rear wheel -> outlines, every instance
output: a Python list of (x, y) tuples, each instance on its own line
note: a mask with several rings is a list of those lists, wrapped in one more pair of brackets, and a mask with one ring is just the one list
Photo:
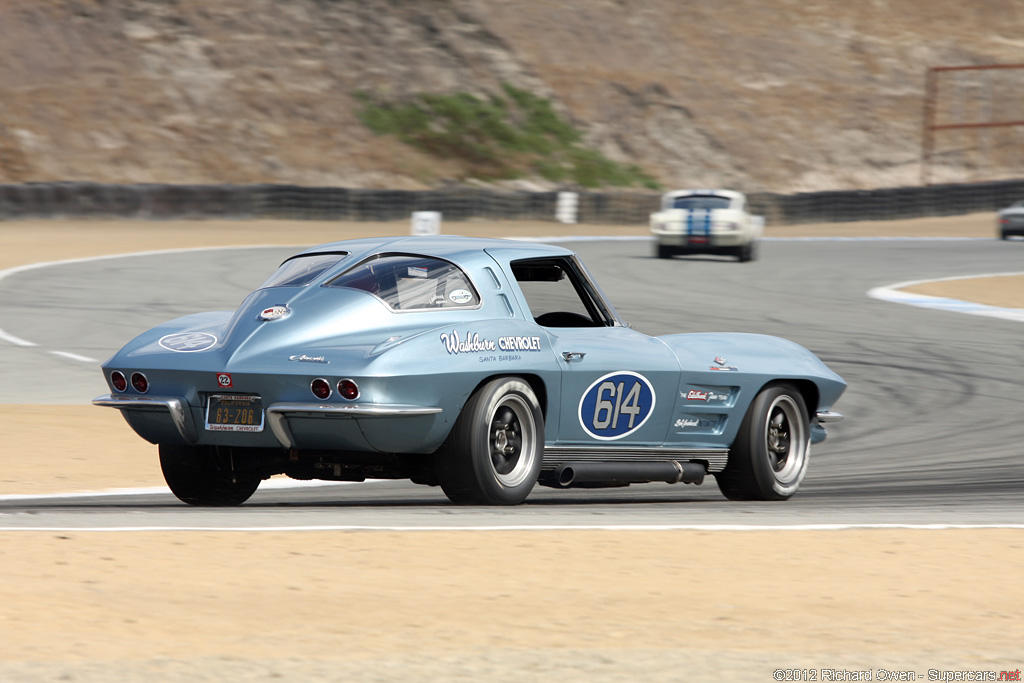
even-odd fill
[(808, 467), (810, 436), (808, 412), (803, 398), (797, 389), (789, 385), (782, 384), (766, 387), (756, 396), (744, 419), (730, 453), (726, 470), (715, 475), (722, 493), (728, 498), (735, 500), (784, 500), (792, 496), (799, 487)]
[(451, 501), (460, 504), (516, 505), (524, 501), (536, 483), (542, 465), (544, 437), (544, 422), (538, 401), (530, 385), (521, 379), (508, 377), (493, 380), (480, 387), (467, 402), (442, 450), (435, 458), (438, 482)]
[(165, 480), (174, 495), (187, 504), (199, 506), (234, 506), (242, 504), (256, 491), (262, 479), (259, 475), (254, 473), (233, 471), (230, 458), (224, 459), (212, 447), (166, 445), (162, 443), (159, 447), (160, 463)]

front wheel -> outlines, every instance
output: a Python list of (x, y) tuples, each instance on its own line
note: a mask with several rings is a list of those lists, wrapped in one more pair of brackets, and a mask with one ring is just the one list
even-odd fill
[(806, 473), (809, 457), (810, 434), (808, 413), (804, 399), (797, 389), (789, 385), (782, 384), (766, 387), (755, 397), (743, 421), (730, 453), (726, 470), (715, 475), (722, 493), (730, 500), (785, 500), (795, 494)]
[(465, 405), (440, 453), (435, 458), (437, 477), (442, 489), (451, 501), (460, 504), (515, 505), (524, 501), (536, 483), (543, 460), (544, 422), (539, 403), (530, 385), (520, 378), (506, 377), (493, 380), (478, 388)]
[(165, 445), (161, 443), (159, 450), (161, 468), (167, 485), (178, 499), (190, 505), (203, 506), (237, 506), (246, 501), (258, 488), (262, 480), (260, 476), (251, 472), (232, 471), (230, 457), (225, 463), (215, 447)]
[(661, 259), (665, 259), (672, 258), (675, 252), (673, 248), (669, 246), (664, 245), (660, 243), (655, 243), (655, 254), (657, 258)]
[(753, 240), (737, 248), (736, 253), (736, 257), (740, 263), (754, 261), (757, 257), (757, 243)]

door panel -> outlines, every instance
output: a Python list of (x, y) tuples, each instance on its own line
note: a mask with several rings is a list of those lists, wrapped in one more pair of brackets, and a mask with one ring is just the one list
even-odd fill
[(557, 444), (625, 445), (661, 445), (665, 441), (679, 381), (678, 365), (672, 352), (659, 340), (623, 327), (548, 328), (552, 346), (562, 363), (561, 405)]

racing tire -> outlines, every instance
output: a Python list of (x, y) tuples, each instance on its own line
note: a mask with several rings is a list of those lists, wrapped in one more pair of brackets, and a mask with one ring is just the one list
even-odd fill
[(456, 504), (515, 505), (522, 503), (536, 484), (543, 460), (544, 420), (536, 395), (528, 383), (516, 376), (493, 379), (477, 389), (466, 403), (441, 451), (434, 459), (438, 482), (448, 498)]
[(669, 246), (664, 245), (656, 242), (655, 249), (655, 254), (657, 258), (661, 259), (665, 259), (672, 258), (674, 254), (674, 250)]
[(159, 449), (160, 463), (164, 478), (171, 491), (179, 500), (190, 505), (223, 507), (240, 505), (250, 498), (263, 480), (257, 473), (233, 471), (219, 467), (217, 450), (211, 447), (183, 446), (160, 444)]
[(715, 475), (720, 489), (725, 496), (732, 500), (785, 500), (795, 494), (806, 473), (810, 452), (810, 420), (804, 399), (795, 387), (785, 384), (767, 386), (756, 396), (747, 412), (731, 449), (725, 470)]
[(753, 261), (757, 259), (757, 245), (755, 241), (752, 241), (737, 248), (736, 255), (737, 260), (742, 263)]

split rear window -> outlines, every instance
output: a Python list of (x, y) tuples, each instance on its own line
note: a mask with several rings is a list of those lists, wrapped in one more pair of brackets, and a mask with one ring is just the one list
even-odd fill
[(294, 286), (299, 287), (308, 285), (328, 269), (338, 263), (346, 256), (348, 252), (329, 252), (295, 256), (285, 261), (259, 288), (280, 287)]
[(479, 295), (469, 279), (459, 267), (447, 261), (436, 258), (401, 254), (380, 255), (363, 262), (328, 282), (325, 286), (351, 288), (368, 292), (396, 311), (430, 310), (460, 308), (474, 308), (480, 305)]

